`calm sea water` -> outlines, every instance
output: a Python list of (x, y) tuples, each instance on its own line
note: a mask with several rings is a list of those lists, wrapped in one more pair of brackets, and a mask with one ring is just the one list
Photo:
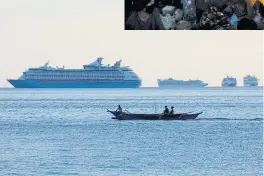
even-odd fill
[[(0, 89), (0, 175), (96, 175), (189, 175), (227, 175), (238, 176), (242, 175), (255, 176), (262, 175), (263, 169), (263, 153), (262, 149), (263, 139), (263, 88), (211, 88), (189, 89), (184, 90), (176, 89), (143, 88), (141, 89)], [(120, 121), (111, 119), (112, 115), (106, 112), (106, 109), (116, 109), (118, 104), (128, 111), (145, 113), (162, 112), (165, 105), (174, 106), (176, 112), (203, 112), (197, 120), (185, 121)]]

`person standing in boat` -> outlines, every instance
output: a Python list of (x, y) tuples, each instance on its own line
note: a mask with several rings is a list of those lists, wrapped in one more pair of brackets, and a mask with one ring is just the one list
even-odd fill
[(172, 115), (174, 114), (174, 106), (172, 106), (170, 111), (169, 114)]
[(164, 109), (163, 114), (169, 114), (169, 108), (168, 110), (167, 106), (165, 106), (165, 111)]

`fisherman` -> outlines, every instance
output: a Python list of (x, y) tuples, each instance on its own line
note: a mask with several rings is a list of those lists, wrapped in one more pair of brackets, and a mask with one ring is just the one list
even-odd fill
[(165, 106), (165, 111), (164, 109), (163, 114), (169, 114), (169, 108), (168, 110), (167, 106)]
[(174, 106), (172, 106), (170, 111), (169, 114), (173, 115), (174, 113)]
[(117, 113), (122, 114), (122, 109), (120, 105), (118, 105), (118, 107), (116, 111)]

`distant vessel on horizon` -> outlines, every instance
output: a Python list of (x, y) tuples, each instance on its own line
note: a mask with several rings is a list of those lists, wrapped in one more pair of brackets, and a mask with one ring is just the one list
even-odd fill
[(165, 80), (159, 79), (158, 80), (158, 86), (161, 87), (176, 87), (174, 88), (179, 87), (179, 88), (186, 87), (204, 87), (208, 85), (208, 83), (204, 83), (203, 81), (199, 80), (190, 80), (186, 81), (182, 80), (175, 80), (172, 78), (168, 78), (170, 79), (163, 79)]
[(236, 87), (237, 83), (237, 82), (236, 78), (230, 77), (229, 76), (225, 77), (222, 81), (222, 87)]
[(248, 75), (244, 77), (243, 81), (244, 87), (253, 87), (258, 86), (258, 80), (256, 76), (254, 76)]
[(128, 67), (121, 67), (121, 60), (117, 61), (113, 66), (107, 65), (107, 66), (102, 64), (103, 58), (97, 58), (97, 60), (87, 65), (83, 65), (83, 69), (65, 69), (65, 67), (60, 68), (56, 67), (56, 68), (49, 66), (49, 61), (45, 65), (38, 68), (30, 68), (24, 72), (18, 79), (8, 79), (6, 80), (16, 88), (137, 88), (141, 86), (141, 79)]

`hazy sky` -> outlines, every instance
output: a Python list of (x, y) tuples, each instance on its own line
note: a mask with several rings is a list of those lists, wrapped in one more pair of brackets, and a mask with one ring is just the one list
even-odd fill
[(37, 67), (50, 60), (50, 64), (54, 66), (60, 66), (64, 65), (68, 68), (82, 68), (82, 65), (92, 62), (98, 57), (103, 57), (105, 64), (113, 64), (116, 60), (123, 59), (122, 65), (128, 65), (143, 79), (143, 86), (157, 86), (156, 79), (171, 77), (178, 79), (195, 79), (197, 78), (209, 83), (210, 86), (218, 86), (226, 75), (235, 76), (238, 80), (238, 85), (242, 85), (243, 76), (247, 74), (254, 74), (260, 79), (262, 86), (263, 72), (263, 31), (222, 31), (218, 32), (212, 31), (124, 31), (124, 4), (123, 0), (103, 0), (105, 1), (75, 0), (0, 0), (0, 87), (11, 87), (5, 78), (18, 78), (28, 67)]

